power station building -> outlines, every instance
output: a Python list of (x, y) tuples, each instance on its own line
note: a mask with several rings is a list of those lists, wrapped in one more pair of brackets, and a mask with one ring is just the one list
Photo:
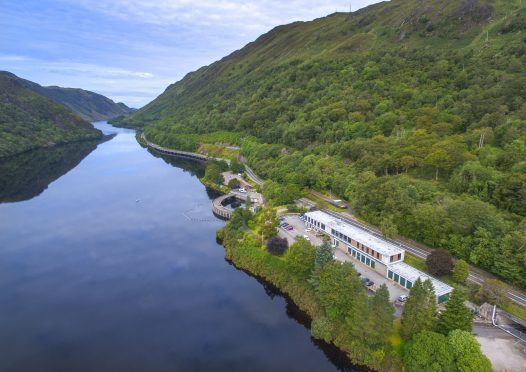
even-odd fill
[(429, 279), (433, 284), (438, 304), (446, 301), (454, 288), (403, 262), (405, 255), (405, 250), (400, 247), (374, 235), (363, 229), (341, 221), (322, 211), (313, 211), (305, 214), (305, 225), (324, 233), (330, 237), (334, 246), (351, 256), (354, 260), (371, 268), (385, 277), (408, 289), (412, 288), (414, 282), (419, 278), (424, 281)]

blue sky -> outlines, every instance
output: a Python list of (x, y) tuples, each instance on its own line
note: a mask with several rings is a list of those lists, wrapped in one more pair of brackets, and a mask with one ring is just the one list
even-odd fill
[[(340, 0), (247, 0), (54, 0), (0, 0), (0, 70), (6, 70), (43, 85), (55, 85), (88, 89), (135, 107), (140, 107), (155, 98), (170, 84), (182, 78), (186, 74), (212, 62), (240, 48), (275, 26), (299, 20), (309, 20), (327, 15), (336, 11), (348, 11), (351, 2)], [(353, 0), (352, 6), (353, 11), (377, 0)]]

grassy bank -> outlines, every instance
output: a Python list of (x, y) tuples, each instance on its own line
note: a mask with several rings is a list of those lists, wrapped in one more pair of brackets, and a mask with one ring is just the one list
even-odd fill
[[(279, 256), (268, 253), (255, 233), (246, 226), (242, 215), (247, 212), (238, 210), (227, 225), (217, 233), (218, 238), (222, 241), (226, 252), (226, 258), (240, 268), (269, 282), (287, 295), (303, 311), (312, 318), (311, 333), (314, 337), (335, 345), (347, 354), (353, 363), (377, 370), (386, 371), (400, 371), (402, 342), (397, 327), (387, 326), (388, 334), (372, 342), (362, 335), (367, 331), (357, 330), (356, 325), (365, 318), (358, 309), (354, 315), (351, 307), (361, 304), (350, 305), (354, 300), (349, 297), (349, 302), (337, 304), (337, 300), (328, 305), (326, 296), (316, 289), (309, 280), (314, 258), (308, 251), (315, 252), (308, 242), (297, 243), (290, 247), (285, 254)], [(357, 276), (356, 298), (367, 301), (364, 291)], [(342, 270), (340, 264), (328, 264), (325, 274), (332, 270), (336, 273)], [(342, 281), (342, 291), (348, 292), (352, 298), (352, 289), (348, 289), (346, 282)], [(339, 294), (336, 283), (334, 295), (341, 299), (345, 297)], [(249, 225), (253, 226), (255, 221), (250, 221)]]

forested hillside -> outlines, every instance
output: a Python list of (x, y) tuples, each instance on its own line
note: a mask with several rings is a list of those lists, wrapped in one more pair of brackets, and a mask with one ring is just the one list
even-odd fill
[[(107, 120), (127, 115), (134, 111), (123, 103), (116, 103), (112, 100), (102, 95), (86, 90), (75, 88), (64, 88), (56, 86), (51, 86), (45, 87), (30, 81), (24, 79), (18, 78), (20, 83), (37, 93), (42, 95), (56, 102), (64, 105), (85, 120), (90, 121), (98, 121)], [(7, 72), (0, 72), (3, 74), (11, 74)]]
[(57, 144), (89, 139), (101, 138), (102, 133), (96, 129), (88, 122), (82, 119), (65, 107), (31, 90), (13, 74), (7, 73), (0, 73), (0, 158), (40, 147), (47, 147)]
[(259, 175), (274, 181), (265, 185), (265, 193), (279, 203), (290, 202), (290, 193), (279, 192), (285, 184), (292, 191), (307, 187), (335, 193), (348, 199), (357, 214), (392, 234), (397, 232), (434, 247), (448, 248), (453, 254), (526, 288), (526, 42), (526, 3), (519, 0), (500, 1), (494, 0), (394, 0), (372, 6), (351, 14), (336, 14), (310, 22), (280, 26), (222, 60), (202, 68), (167, 88), (161, 96), (121, 123), (128, 126), (144, 126), (148, 139), (164, 146), (196, 149), (195, 135), (219, 131), (232, 133), (232, 141), (242, 145), (242, 152)]

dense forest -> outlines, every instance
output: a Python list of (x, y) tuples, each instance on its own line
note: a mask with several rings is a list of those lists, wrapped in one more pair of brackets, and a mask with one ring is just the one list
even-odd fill
[[(290, 199), (306, 188), (331, 192), (347, 199), (357, 215), (385, 230), (403, 235), (434, 247), (448, 249), (456, 256), (492, 272), (514, 283), (526, 288), (526, 71), (526, 4), (518, 0), (465, 0), (461, 1), (393, 0), (368, 7), (354, 13), (336, 14), (310, 22), (300, 22), (278, 27), (220, 61), (202, 68), (169, 87), (162, 95), (133, 115), (120, 122), (127, 126), (143, 126), (148, 139), (163, 146), (194, 150), (199, 146), (196, 135), (221, 133), (221, 137), (241, 146), (241, 152), (259, 175), (270, 180), (266, 190), (288, 187)], [(282, 193), (274, 193), (278, 203), (286, 203)]]
[(79, 117), (64, 106), (27, 88), (23, 80), (10, 73), (0, 72), (0, 157), (9, 156), (36, 148), (49, 147), (57, 144), (68, 143), (83, 140), (101, 138), (102, 133), (96, 129), (88, 122)]

